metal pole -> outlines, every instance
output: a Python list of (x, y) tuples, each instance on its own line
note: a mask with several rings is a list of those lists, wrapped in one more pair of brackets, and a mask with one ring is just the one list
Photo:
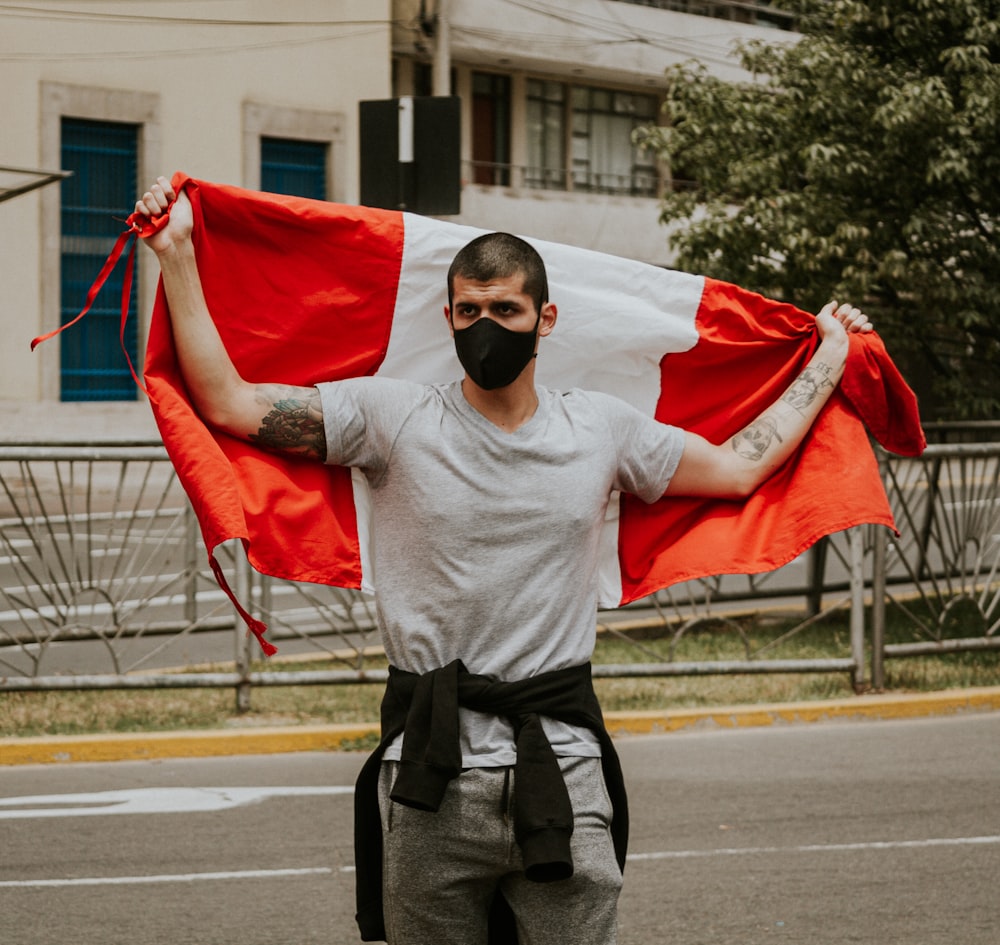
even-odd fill
[(438, 0), (435, 26), (432, 80), (432, 95), (437, 96), (447, 96), (451, 94), (451, 75), (449, 0)]
[(877, 691), (884, 690), (885, 637), (886, 611), (886, 583), (887, 535), (885, 530), (876, 526), (873, 530), (873, 554), (871, 668), (872, 688)]
[(197, 596), (198, 574), (197, 562), (198, 548), (198, 526), (196, 518), (190, 503), (184, 505), (183, 517), (184, 527), (184, 569), (186, 574), (184, 596), (184, 619), (189, 625), (194, 623), (197, 619)]
[(865, 622), (864, 611), (865, 607), (864, 588), (864, 548), (862, 527), (858, 526), (849, 531), (851, 601), (850, 622), (851, 651), (855, 666), (853, 684), (856, 692), (861, 692), (866, 686), (866, 665), (864, 647)]
[(829, 542), (828, 537), (823, 537), (813, 545), (809, 552), (808, 563), (808, 573), (807, 612), (810, 617), (817, 616), (822, 610), (824, 586), (825, 567)]
[[(250, 640), (242, 619), (237, 612), (235, 619), (235, 663), (238, 676), (240, 680), (236, 687), (236, 711), (241, 714), (249, 711), (251, 699), (250, 666)], [(251, 587), (251, 568), (241, 546), (234, 553), (235, 572), (234, 577), (235, 591), (237, 599), (247, 602), (247, 606), (252, 606), (250, 599)]]

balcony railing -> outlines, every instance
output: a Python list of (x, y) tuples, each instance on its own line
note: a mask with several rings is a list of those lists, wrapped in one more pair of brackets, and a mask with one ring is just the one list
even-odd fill
[(768, 0), (706, 0), (620, 0), (623, 2), (670, 11), (729, 20), (735, 22), (776, 28), (786, 30), (795, 30), (795, 15), (773, 7)]
[(661, 185), (659, 177), (655, 171), (643, 169), (627, 174), (574, 171), (570, 173), (565, 170), (476, 161), (463, 163), (463, 179), (466, 183), (507, 188), (514, 190), (543, 190), (654, 198), (659, 194)]

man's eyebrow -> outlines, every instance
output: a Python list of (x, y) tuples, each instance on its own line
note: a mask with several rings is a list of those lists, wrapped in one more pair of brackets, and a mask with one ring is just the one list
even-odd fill
[(453, 305), (457, 308), (464, 307), (480, 308), (500, 306), (521, 307), (525, 304), (515, 297), (509, 298), (504, 297), (490, 300), (483, 302), (476, 300), (456, 299)]

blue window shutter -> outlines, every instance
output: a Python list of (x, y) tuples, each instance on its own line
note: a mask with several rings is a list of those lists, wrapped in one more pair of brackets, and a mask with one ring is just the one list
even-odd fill
[(261, 189), (266, 192), (326, 200), (328, 195), (327, 178), (327, 157), (328, 145), (323, 142), (261, 137)]
[[(64, 118), (61, 123), (61, 168), (73, 173), (61, 183), (61, 324), (73, 318), (85, 304), (86, 294), (122, 230), (137, 194), (138, 125)], [(124, 401), (137, 399), (137, 390), (119, 341), (121, 297), (125, 266), (120, 264), (109, 277), (86, 318), (61, 335), (61, 401)], [(130, 317), (124, 342), (134, 364), (137, 357), (136, 301), (138, 288), (133, 280)]]

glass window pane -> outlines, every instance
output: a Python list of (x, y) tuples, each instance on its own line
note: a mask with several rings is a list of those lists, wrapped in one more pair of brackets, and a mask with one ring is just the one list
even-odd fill
[(635, 107), (634, 114), (638, 117), (649, 119), (655, 117), (656, 113), (656, 99), (652, 96), (638, 95), (634, 97), (635, 99)]
[(574, 186), (603, 192), (642, 195), (654, 195), (656, 191), (656, 165), (651, 156), (641, 154), (631, 141), (632, 130), (655, 113), (655, 97), (636, 93), (596, 88), (573, 89), (572, 142), (573, 176)]
[(472, 149), (473, 179), (475, 183), (489, 185), (508, 186), (510, 182), (510, 77), (503, 75), (484, 73), (473, 73), (472, 125)]
[(614, 93), (613, 104), (613, 110), (618, 113), (632, 113), (634, 110), (634, 96), (630, 94), (621, 92)]
[(525, 169), (525, 186), (537, 188), (566, 189), (565, 154), (565, 138), (564, 85), (558, 82), (535, 80), (528, 81), (527, 115), (528, 165)]
[(324, 201), (327, 197), (327, 164), (328, 146), (326, 142), (319, 142), (267, 137), (261, 137), (261, 189), (267, 192), (299, 196)]

